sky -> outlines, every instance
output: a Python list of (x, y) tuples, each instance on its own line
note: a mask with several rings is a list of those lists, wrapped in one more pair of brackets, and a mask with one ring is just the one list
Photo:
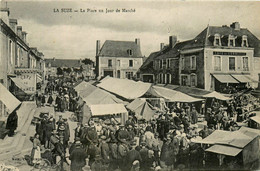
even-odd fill
[[(52, 1), (6, 1), (10, 10), (10, 18), (14, 18), (18, 20), (18, 25), (22, 26), (24, 31), (28, 32), (27, 39), (30, 47), (37, 47), (39, 51), (43, 52), (46, 58), (81, 59), (86, 58), (95, 59), (96, 47), (96, 41), (101, 40), (101, 47), (106, 40), (113, 40), (134, 41), (136, 37), (140, 39), (142, 55), (147, 56), (151, 53), (160, 49), (160, 43), (168, 44), (169, 36), (176, 35), (178, 40), (181, 41), (192, 39), (209, 25), (214, 26), (230, 25), (233, 22), (238, 21), (242, 28), (247, 28), (260, 39), (260, 24), (259, 19), (260, 3), (252, 1), (250, 2), (232, 1), (228, 2), (218, 1), (211, 2), (201, 1), (196, 2), (192, 1), (122, 1)], [(70, 8), (73, 10), (79, 10), (79, 12), (61, 12), (61, 8)], [(122, 8), (134, 11), (135, 12), (122, 12)], [(115, 11), (106, 14), (106, 9)], [(87, 12), (88, 9), (92, 10), (97, 10), (97, 12)], [(80, 13), (80, 8), (86, 11)], [(105, 12), (98, 12), (102, 9)], [(116, 12), (117, 8), (121, 12)], [(6, 2), (1, 4), (5, 6)]]

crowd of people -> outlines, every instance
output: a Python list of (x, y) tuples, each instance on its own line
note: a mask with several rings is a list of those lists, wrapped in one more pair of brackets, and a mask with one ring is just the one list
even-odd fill
[[(70, 167), (72, 171), (79, 171), (88, 165), (92, 171), (127, 170), (133, 171), (166, 170), (176, 170), (189, 169), (194, 170), (214, 168), (218, 166), (218, 161), (213, 160), (205, 151), (204, 147), (196, 143), (192, 140), (205, 138), (217, 129), (233, 131), (237, 128), (236, 122), (246, 120), (241, 102), (235, 98), (225, 106), (217, 101), (213, 101), (213, 105), (207, 108), (206, 112), (204, 113), (207, 124), (199, 124), (197, 108), (193, 104), (188, 108), (184, 105), (180, 105), (176, 103), (168, 107), (165, 111), (160, 113), (152, 119), (148, 121), (142, 120), (138, 120), (133, 113), (129, 112), (129, 117), (124, 125), (120, 124), (116, 119), (108, 117), (104, 118), (92, 118), (86, 123), (82, 124), (82, 104), (79, 103), (77, 95), (73, 90), (72, 85), (60, 81), (47, 84), (45, 91), (49, 96), (48, 103), (56, 108), (56, 111), (63, 112), (67, 110), (76, 113), (78, 123), (74, 133), (74, 141), (71, 145), (69, 142), (70, 134), (68, 120), (60, 115), (58, 121), (51, 115), (44, 115), (36, 125), (36, 134), (33, 140), (32, 158), (38, 160), (42, 145), (51, 152), (49, 160), (53, 163), (57, 163), (56, 159), (57, 155), (61, 160), (61, 167), (70, 160)], [(56, 100), (53, 100), (52, 95), (56, 91)], [(237, 163), (231, 167), (240, 167)], [(87, 157), (89, 162), (85, 163)], [(41, 99), (41, 106), (43, 101)], [(51, 96), (52, 100), (49, 100)]]

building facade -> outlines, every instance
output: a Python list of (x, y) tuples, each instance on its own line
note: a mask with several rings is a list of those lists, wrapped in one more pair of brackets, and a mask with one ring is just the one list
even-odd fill
[(97, 42), (96, 57), (96, 76), (100, 78), (103, 77), (110, 75), (108, 76), (119, 78), (123, 78), (132, 79), (136, 74), (143, 62), (143, 58), (140, 47), (140, 41), (139, 39), (135, 39), (135, 41), (116, 41), (106, 40), (101, 49), (100, 48), (100, 43), (99, 39)]
[(209, 26), (205, 29), (189, 43), (182, 48), (179, 60), (179, 71), (180, 85), (202, 88), (208, 90), (216, 90), (225, 93), (229, 93), (233, 89), (242, 89), (250, 86), (254, 86), (254, 82), (259, 79), (255, 77), (254, 66), (254, 61), (259, 52), (259, 40), (248, 30), (240, 27), (240, 23), (236, 22), (230, 25), (230, 27), (226, 26), (218, 27)]
[[(10, 19), (9, 16), (10, 12), (8, 8), (1, 8), (0, 13), (1, 11), (1, 16), (0, 20), (1, 26), (0, 39), (1, 43), (0, 60), (0, 83), (4, 85), (10, 92), (14, 94), (17, 98), (21, 100), (20, 95), (23, 94), (34, 94), (36, 90), (36, 78), (34, 82), (29, 82), (24, 79), (28, 73), (32, 73), (36, 75), (41, 80), (43, 75), (42, 74), (44, 69), (39, 66), (44, 66), (44, 57), (43, 53), (39, 52), (33, 52), (33, 48), (30, 48), (26, 38), (27, 32), (23, 31), (22, 26), (18, 26), (18, 21), (15, 19)], [(3, 104), (0, 110), (4, 114)], [(31, 87), (29, 92), (29, 87)]]

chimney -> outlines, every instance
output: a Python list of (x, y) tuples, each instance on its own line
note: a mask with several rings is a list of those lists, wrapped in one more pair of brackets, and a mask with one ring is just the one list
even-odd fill
[(1, 11), (0, 15), (2, 20), (8, 25), (9, 23), (8, 19), (9, 21), (9, 15), (10, 13), (9, 8), (0, 8), (0, 13)]
[(170, 36), (169, 39), (169, 44), (170, 48), (173, 48), (177, 42), (177, 36), (173, 35), (174, 36)]
[(100, 40), (97, 40), (96, 45), (96, 56), (98, 56), (100, 49)]
[(9, 23), (12, 30), (16, 33), (17, 33), (17, 19), (9, 19)]
[(164, 43), (160, 43), (160, 49), (161, 51), (164, 47)]
[(234, 22), (229, 26), (232, 28), (236, 30), (240, 30), (240, 23), (238, 22)]
[(22, 26), (17, 26), (17, 34), (21, 39), (22, 37)]
[(24, 31), (22, 31), (22, 39), (24, 42), (25, 44), (26, 42), (26, 37), (27, 33)]
[(139, 47), (140, 45), (140, 40), (141, 39), (137, 38), (136, 37), (135, 42)]

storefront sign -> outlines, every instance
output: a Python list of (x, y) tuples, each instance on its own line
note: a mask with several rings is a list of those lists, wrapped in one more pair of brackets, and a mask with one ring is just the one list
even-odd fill
[(21, 75), (17, 76), (17, 77), (21, 79), (22, 83), (26, 85), (28, 87), (25, 89), (23, 89), (24, 92), (28, 94), (32, 94), (36, 92), (36, 74), (34, 73), (22, 73)]
[(237, 56), (246, 56), (246, 53), (240, 52), (219, 52), (213, 51), (213, 55), (224, 55)]

